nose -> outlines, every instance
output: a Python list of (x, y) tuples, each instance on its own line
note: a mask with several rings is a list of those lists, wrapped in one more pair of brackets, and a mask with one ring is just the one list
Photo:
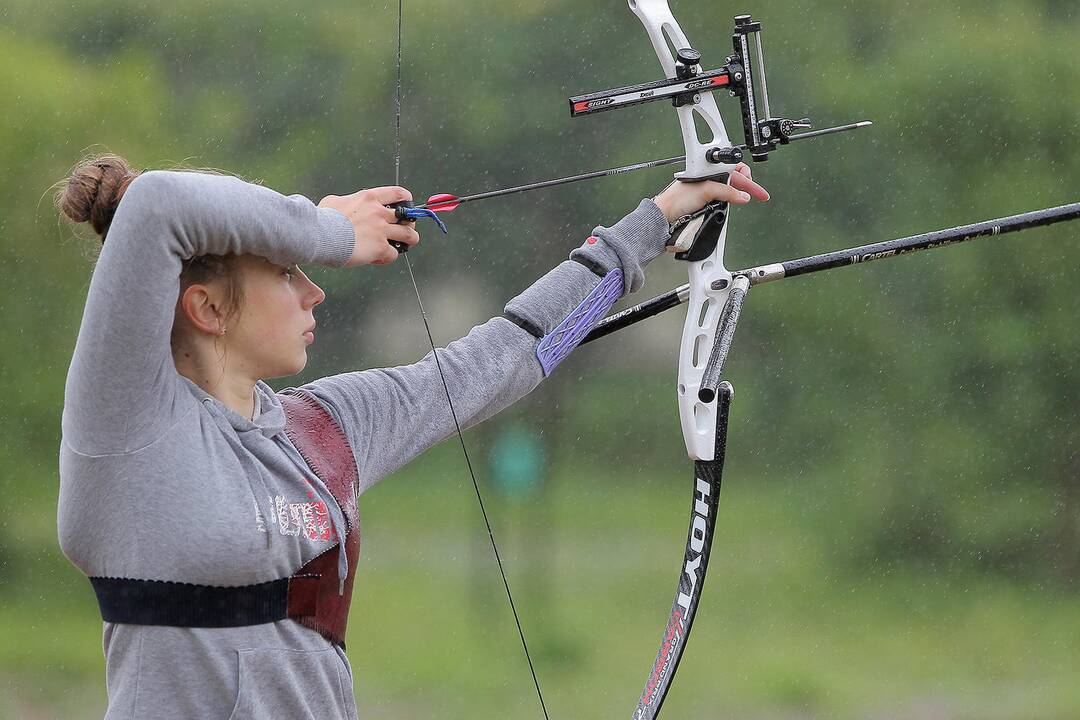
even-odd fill
[(310, 303), (311, 308), (322, 303), (325, 299), (326, 295), (324, 291), (316, 284), (301, 270), (300, 271), (304, 278), (311, 287), (305, 298), (306, 302)]

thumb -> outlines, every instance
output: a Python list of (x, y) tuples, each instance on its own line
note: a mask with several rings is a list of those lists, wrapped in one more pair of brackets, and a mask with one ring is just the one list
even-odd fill
[(384, 186), (384, 187), (371, 188), (371, 192), (377, 201), (384, 205), (388, 205), (403, 201), (412, 201), (412, 193), (403, 187), (397, 186)]

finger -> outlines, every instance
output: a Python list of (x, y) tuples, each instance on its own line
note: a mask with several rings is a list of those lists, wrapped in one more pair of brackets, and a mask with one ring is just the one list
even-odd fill
[(382, 219), (389, 224), (394, 225), (398, 224), (400, 222), (414, 222), (413, 220), (409, 219), (399, 221), (396, 212), (395, 208), (389, 207), (383, 204), (383, 208), (380, 212)]
[(760, 201), (766, 201), (771, 198), (767, 190), (742, 173), (731, 173), (729, 180), (730, 186), (739, 190), (744, 191), (754, 198)]
[(695, 208), (699, 208), (709, 203), (716, 202), (725, 202), (737, 204), (744, 204), (750, 201), (750, 195), (726, 183), (715, 181), (705, 181), (698, 183), (692, 183), (694, 200), (689, 203)]
[(751, 201), (751, 196), (747, 193), (729, 184), (712, 181), (708, 181), (700, 184), (700, 190), (702, 194), (700, 201), (701, 206), (709, 202), (725, 202), (735, 204), (745, 204)]
[(386, 244), (373, 264), (379, 264), (381, 265), (393, 263), (398, 258), (400, 254), (397, 249), (388, 244)]
[(745, 163), (740, 163), (735, 167), (735, 171), (749, 178), (752, 178), (752, 171), (749, 165)]
[(372, 194), (381, 204), (386, 205), (403, 201), (411, 201), (413, 198), (412, 193), (403, 187), (397, 186), (385, 186), (371, 189)]
[(396, 224), (387, 229), (386, 234), (388, 241), (402, 242), (409, 246), (415, 246), (419, 241), (419, 235), (412, 224), (405, 225), (403, 224)]
[(717, 199), (733, 204), (746, 204), (750, 202), (751, 196), (747, 193), (737, 189), (729, 185), (725, 185)]

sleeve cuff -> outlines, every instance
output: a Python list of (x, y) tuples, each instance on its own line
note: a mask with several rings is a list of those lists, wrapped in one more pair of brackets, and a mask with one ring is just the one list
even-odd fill
[(318, 208), (318, 226), (314, 244), (313, 257), (308, 262), (316, 264), (334, 267), (344, 267), (351, 257), (355, 246), (355, 233), (352, 224), (344, 214), (337, 210), (329, 208)]
[(636, 209), (609, 228), (597, 226), (583, 245), (572, 252), (569, 258), (587, 266), (599, 275), (620, 267), (624, 276), (624, 294), (638, 290), (644, 282), (644, 266), (664, 253), (670, 227), (665, 216), (651, 199), (643, 199)]

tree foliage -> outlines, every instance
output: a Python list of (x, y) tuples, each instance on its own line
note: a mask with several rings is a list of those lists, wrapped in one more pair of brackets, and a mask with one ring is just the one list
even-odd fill
[[(836, 543), (855, 569), (883, 560), (954, 562), (1075, 582), (1080, 575), (1080, 447), (1078, 428), (1080, 245), (1075, 227), (1060, 226), (762, 288), (751, 295), (729, 370), (740, 391), (732, 456), (743, 468), (777, 478), (832, 476), (836, 506), (860, 518)], [(354, 3), (206, 2), (195, 5), (10, 0), (0, 12), (0, 158), (0, 264), (7, 272), (0, 293), (5, 353), (3, 434), (9, 493), (54, 498), (63, 385), (89, 280), (84, 243), (57, 221), (49, 190), (87, 150), (110, 149), (143, 167), (213, 166), (314, 198), (394, 182), (395, 7)], [(729, 264), (742, 267), (1073, 201), (1079, 173), (1080, 62), (1074, 44), (1080, 25), (1073, 3), (1030, 0), (960, 2), (800, 0), (761, 11), (774, 109), (790, 116), (812, 115), (818, 126), (868, 118), (877, 124), (869, 131), (790, 146), (754, 172), (775, 194), (771, 204), (734, 212)], [(419, 198), (438, 191), (467, 192), (681, 153), (673, 114), (657, 104), (570, 122), (564, 100), (572, 94), (658, 78), (658, 68), (639, 26), (622, 5), (545, 0), (518, 4), (456, 1), (406, 4), (401, 179)], [(458, 332), (498, 311), (506, 299), (557, 262), (596, 224), (610, 224), (668, 182), (662, 170), (480, 204), (451, 217), (448, 239), (429, 232), (418, 260), (427, 281), (440, 302), (432, 313)], [(672, 388), (679, 321), (668, 316), (579, 353), (548, 385), (563, 451), (620, 459), (632, 468), (682, 462)], [(423, 337), (411, 325), (412, 304), (396, 272), (376, 270), (318, 273), (331, 296), (324, 307), (330, 341), (305, 375), (411, 360), (423, 351)], [(672, 2), (709, 64), (723, 63), (734, 6)], [(682, 282), (683, 269), (661, 259), (641, 296)], [(722, 103), (734, 129), (735, 109)]]

